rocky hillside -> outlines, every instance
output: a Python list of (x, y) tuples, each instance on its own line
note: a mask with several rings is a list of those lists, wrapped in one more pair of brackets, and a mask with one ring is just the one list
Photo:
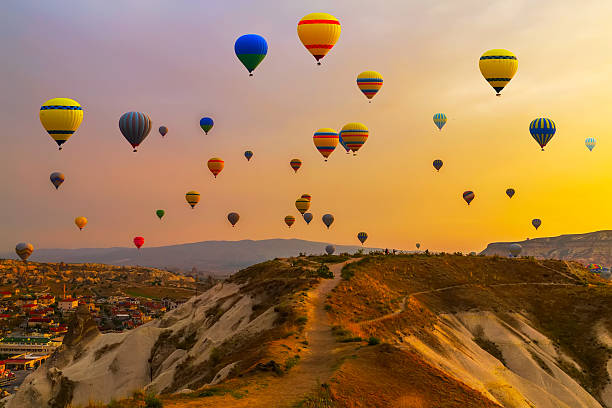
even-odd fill
[[(558, 261), (475, 256), (416, 254), (396, 256), (374, 255), (346, 261), (340, 257), (313, 257), (271, 261), (248, 268), (157, 320), (127, 333), (103, 335), (88, 329), (86, 313), (79, 314), (65, 348), (32, 375), (6, 407), (64, 407), (103, 403), (118, 407), (142, 406), (146, 394), (158, 394), (165, 407), (380, 407), (449, 408), (484, 407), (555, 408), (612, 407), (612, 318), (608, 312), (612, 303), (612, 285), (575, 264)], [(329, 260), (329, 270), (319, 264)]]
[[(608, 230), (589, 233), (561, 235), (556, 237), (536, 238), (518, 242), (522, 247), (521, 256), (532, 256), (543, 259), (556, 259), (577, 261), (584, 264), (595, 263), (601, 264), (605, 266), (612, 266), (612, 231)], [(514, 242), (497, 242), (489, 244), (482, 254), (487, 255), (496, 255), (508, 256), (508, 246)]]

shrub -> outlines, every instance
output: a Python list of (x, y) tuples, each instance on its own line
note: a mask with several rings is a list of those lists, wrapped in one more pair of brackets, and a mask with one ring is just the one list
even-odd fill
[(321, 265), (317, 270), (317, 276), (321, 278), (328, 279), (333, 279), (334, 275), (326, 264), (321, 264)]
[(164, 406), (163, 405), (162, 401), (155, 396), (153, 395), (147, 395), (145, 398), (145, 408), (161, 408)]
[(370, 345), (371, 346), (380, 344), (380, 339), (375, 337), (370, 337), (368, 340), (368, 345)]
[(296, 318), (295, 322), (296, 324), (302, 326), (300, 325), (305, 325), (307, 321), (307, 317), (305, 316), (301, 316), (297, 318)]

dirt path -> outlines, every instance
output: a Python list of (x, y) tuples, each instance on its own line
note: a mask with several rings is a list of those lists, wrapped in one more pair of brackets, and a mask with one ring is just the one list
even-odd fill
[(343, 349), (350, 347), (345, 344), (337, 343), (332, 333), (325, 307), (326, 296), (341, 282), (341, 271), (345, 264), (360, 260), (353, 259), (348, 261), (330, 266), (334, 279), (324, 280), (313, 290), (308, 293), (308, 320), (305, 331), (309, 352), (303, 356), (298, 364), (282, 377), (271, 377), (255, 387), (250, 387), (248, 393), (243, 393), (240, 398), (233, 397), (228, 394), (222, 397), (191, 399), (181, 399), (164, 401), (164, 407), (181, 408), (211, 407), (228, 408), (258, 407), (265, 408), (280, 408), (291, 407), (314, 391), (318, 384), (328, 381), (332, 374)]

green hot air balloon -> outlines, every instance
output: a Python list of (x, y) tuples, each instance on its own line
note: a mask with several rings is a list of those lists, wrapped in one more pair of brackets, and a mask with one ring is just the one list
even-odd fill
[(161, 220), (165, 214), (165, 211), (161, 209), (157, 210), (156, 213), (157, 217)]

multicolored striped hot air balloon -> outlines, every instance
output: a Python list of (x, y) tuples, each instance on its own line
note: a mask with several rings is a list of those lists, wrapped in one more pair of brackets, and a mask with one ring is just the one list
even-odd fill
[(214, 125), (214, 122), (212, 118), (206, 117), (202, 117), (204, 118), (201, 118), (199, 123), (201, 128), (205, 133), (207, 135)]
[(368, 234), (365, 232), (359, 232), (357, 235), (358, 240), (360, 241), (362, 245), (364, 244), (368, 237)]
[(327, 159), (335, 149), (338, 143), (338, 133), (334, 129), (328, 128), (321, 128), (314, 133), (313, 137), (313, 141), (317, 149), (321, 154), (324, 158), (326, 162)]
[(541, 220), (536, 218), (532, 220), (532, 224), (536, 230), (541, 226), (542, 222)]
[(465, 191), (463, 194), (463, 198), (467, 203), (469, 205), (475, 197), (475, 195), (473, 191)]
[(383, 78), (381, 74), (375, 71), (365, 71), (358, 75), (357, 80), (357, 84), (359, 88), (366, 97), (370, 100), (370, 104), (371, 100), (377, 93), (381, 88), (383, 84)]
[(209, 169), (214, 176), (216, 178), (219, 173), (223, 170), (224, 166), (224, 162), (221, 158), (215, 157), (208, 160), (207, 165)]
[(307, 212), (308, 213), (303, 214), (303, 217), (306, 223), (308, 224), (312, 221), (313, 217), (313, 215), (312, 214)]
[(125, 138), (131, 145), (134, 149), (133, 152), (137, 152), (137, 148), (144, 140), (148, 135), (151, 129), (152, 123), (148, 115), (141, 112), (128, 112), (123, 114), (119, 120), (119, 127), (121, 132)]
[(324, 214), (322, 217), (322, 221), (327, 228), (328, 229), (333, 224), (334, 220), (334, 216), (331, 214)]
[(320, 61), (333, 47), (339, 38), (341, 30), (340, 22), (332, 15), (325, 13), (311, 13), (302, 18), (298, 23), (297, 30), (298, 35), (305, 48), (313, 55), (316, 60), (318, 65), (321, 65)]
[(290, 161), (290, 165), (293, 170), (297, 173), (302, 164), (301, 160), (299, 159), (293, 159)]
[(522, 246), (520, 244), (514, 243), (509, 246), (509, 252), (511, 257), (518, 257), (522, 250)]
[(160, 210), (156, 210), (156, 214), (159, 219), (161, 220), (165, 214), (165, 211), (162, 209), (158, 209)]
[(350, 152), (350, 150), (344, 141), (342, 137), (342, 132), (339, 132), (339, 142), (344, 149), (345, 149), (347, 154), (351, 153)]
[(295, 217), (289, 215), (285, 217), (284, 220), (286, 224), (290, 229), (292, 225), (293, 225), (295, 221)]
[(510, 198), (512, 198), (515, 194), (515, 190), (512, 188), (508, 188), (506, 191), (506, 195)]
[(585, 139), (585, 145), (591, 152), (596, 145), (596, 141), (594, 138), (590, 137)]
[(538, 118), (533, 120), (530, 124), (529, 129), (532, 136), (540, 146), (543, 152), (544, 148), (556, 133), (556, 128), (555, 124), (551, 119), (545, 118)]
[(40, 120), (44, 128), (57, 144), (62, 151), (62, 146), (76, 131), (79, 127), (83, 119), (83, 111), (81, 105), (75, 100), (67, 98), (54, 98), (47, 101), (41, 106), (39, 114)]
[(248, 162), (252, 158), (253, 154), (253, 152), (249, 150), (248, 150), (244, 152), (244, 155)]
[(238, 213), (234, 212), (232, 212), (227, 215), (227, 218), (233, 228), (238, 221), (240, 217)]
[(168, 128), (165, 126), (160, 126), (159, 128), (159, 132), (163, 138), (168, 132)]
[(310, 207), (310, 202), (308, 199), (304, 198), (300, 198), (296, 200), (295, 205), (298, 211), (303, 215)]
[(443, 161), (439, 159), (437, 159), (433, 161), (433, 167), (438, 171), (442, 168), (443, 164)]
[(64, 174), (60, 172), (52, 172), (50, 176), (50, 180), (57, 190), (62, 183), (64, 182), (65, 178)]
[(138, 250), (141, 248), (144, 243), (144, 238), (140, 236), (136, 236), (138, 237), (134, 237), (133, 242), (135, 246), (136, 246)]
[(238, 38), (235, 42), (235, 54), (249, 72), (249, 76), (253, 76), (253, 72), (257, 66), (261, 63), (267, 54), (268, 46), (266, 41), (262, 36), (255, 34), (246, 34)]
[(34, 248), (32, 244), (23, 242), (16, 244), (15, 250), (18, 256), (25, 262), (26, 262), (29, 257), (33, 252)]
[(85, 227), (88, 221), (86, 217), (80, 216), (78, 217), (76, 217), (74, 221), (76, 226), (81, 230)]
[(366, 141), (369, 135), (368, 128), (364, 125), (360, 123), (349, 123), (344, 126), (341, 131), (341, 135), (346, 145), (353, 153), (355, 156), (357, 151), (361, 148)]
[(447, 121), (447, 116), (443, 113), (436, 113), (433, 117), (433, 121), (435, 124), (439, 129), (441, 131)]
[(479, 64), (480, 71), (488, 83), (495, 89), (497, 97), (501, 95), (501, 92), (515, 74), (518, 68), (518, 61), (516, 56), (510, 51), (502, 49), (494, 49), (487, 51), (480, 57)]
[(200, 200), (200, 193), (196, 191), (190, 191), (186, 193), (185, 198), (188, 203), (191, 207), (192, 209), (197, 205)]

